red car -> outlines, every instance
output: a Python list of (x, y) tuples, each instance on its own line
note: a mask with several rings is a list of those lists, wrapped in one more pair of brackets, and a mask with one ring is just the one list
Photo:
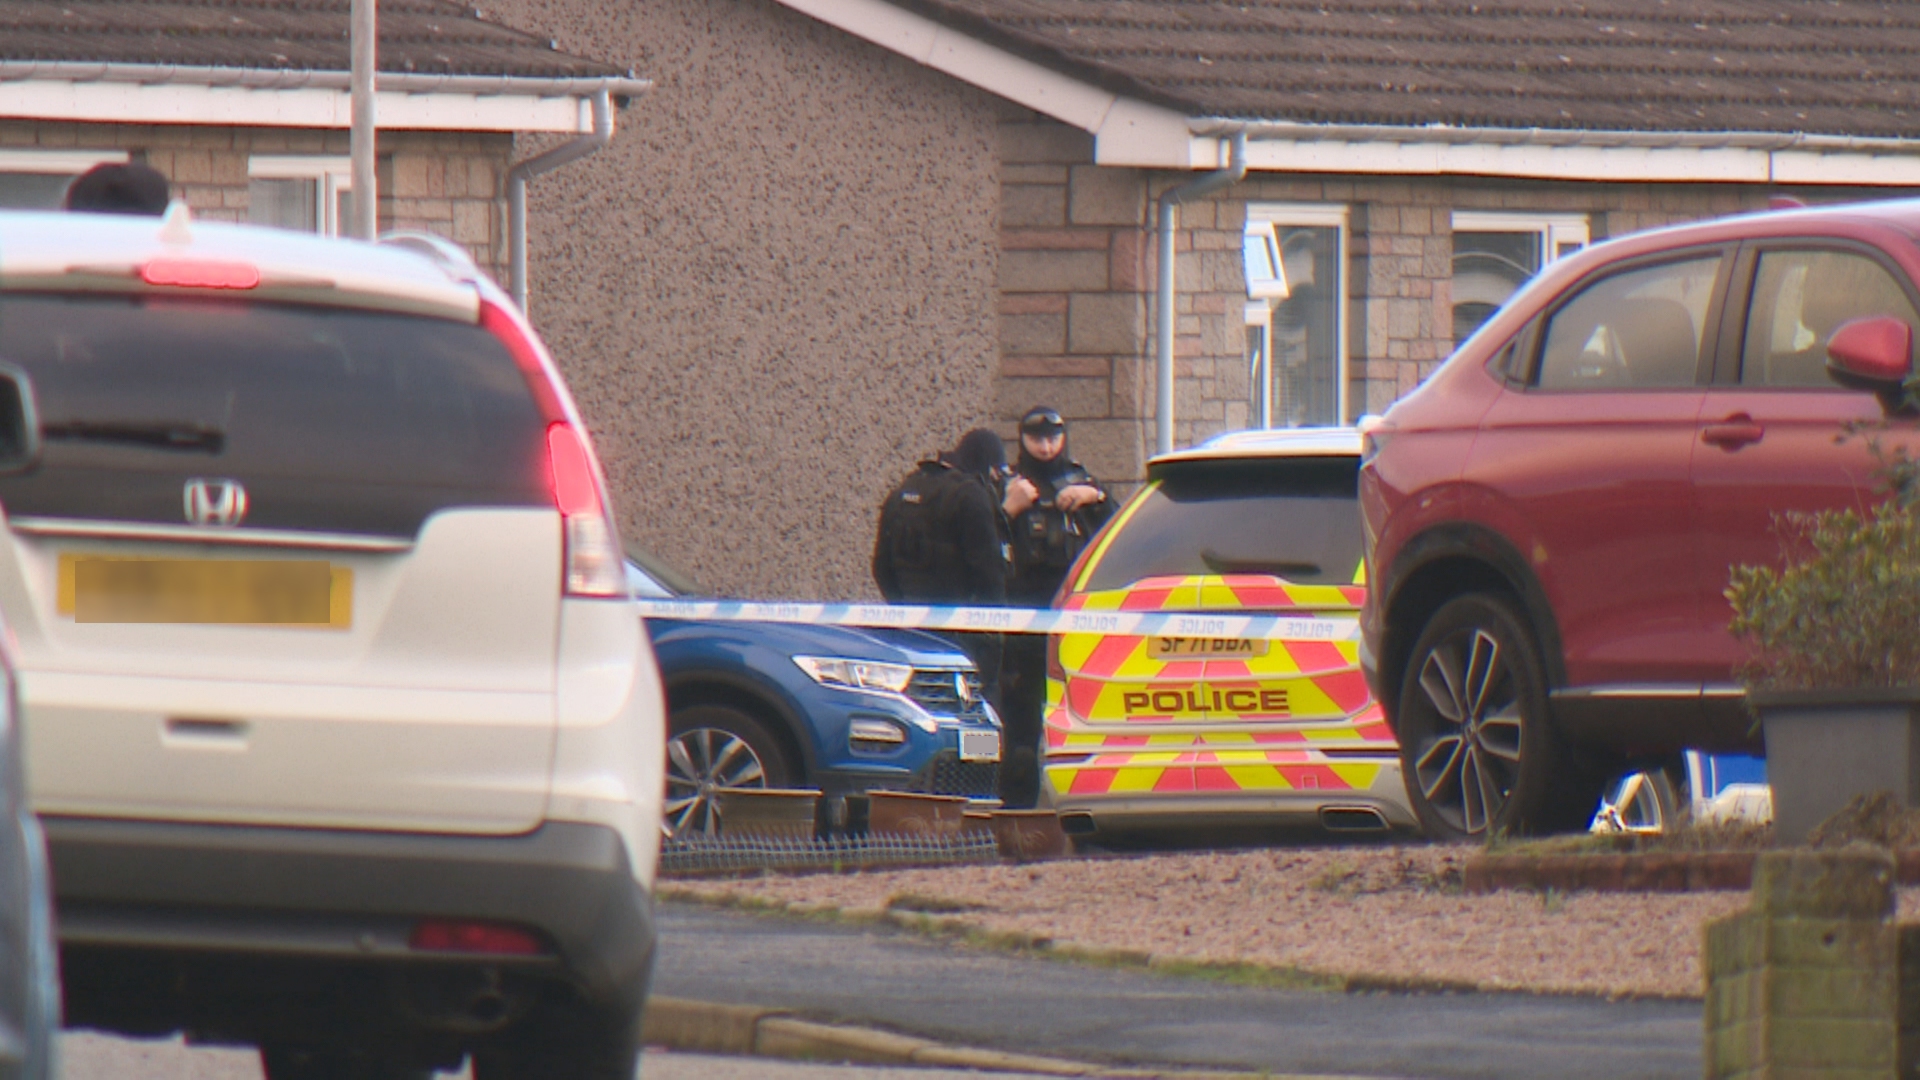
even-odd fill
[(1886, 202), (1744, 216), (1634, 235), (1562, 259), (1542, 274), (1368, 432), (1360, 484), (1371, 589), (1364, 608), (1361, 664), (1398, 737), (1412, 805), (1430, 835), (1456, 837), (1583, 828), (1602, 784), (1628, 767), (1671, 762), (1682, 749), (1759, 750), (1733, 671), (1743, 655), (1724, 594), (1731, 565), (1778, 562), (1774, 515), (1873, 499), (1873, 458), (1861, 437), (1839, 438), (1848, 423), (1888, 421), (1898, 442), (1915, 426), (1898, 408), (1900, 383), (1913, 371), (1913, 327), (1920, 324), (1920, 202)]

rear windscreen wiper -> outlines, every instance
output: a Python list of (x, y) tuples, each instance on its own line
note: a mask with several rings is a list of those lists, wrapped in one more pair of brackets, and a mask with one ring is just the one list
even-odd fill
[(1218, 574), (1252, 573), (1271, 574), (1292, 581), (1300, 581), (1319, 577), (1323, 570), (1318, 564), (1306, 562), (1271, 560), (1257, 558), (1238, 558), (1221, 554), (1210, 549), (1203, 549), (1201, 553), (1202, 562), (1210, 572)]
[(218, 454), (224, 450), (225, 431), (204, 424), (188, 423), (71, 420), (45, 424), (42, 428), (42, 438), (52, 440), (122, 443), (159, 449)]

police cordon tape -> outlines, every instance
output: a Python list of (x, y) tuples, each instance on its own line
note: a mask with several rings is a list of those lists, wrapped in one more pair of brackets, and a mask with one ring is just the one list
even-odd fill
[(1359, 640), (1357, 616), (1297, 616), (1219, 612), (1080, 610), (839, 603), (788, 603), (716, 600), (636, 599), (642, 617), (688, 620), (797, 623), (877, 628), (1041, 634), (1097, 634), (1176, 638), (1221, 638), (1342, 642)]

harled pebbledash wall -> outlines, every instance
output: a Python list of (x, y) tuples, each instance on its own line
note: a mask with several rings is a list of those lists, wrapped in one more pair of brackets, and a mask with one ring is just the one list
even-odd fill
[(515, 0), (486, 6), (487, 16), (558, 38), (561, 48), (626, 64), (656, 83), (622, 112), (613, 145), (530, 185), (531, 317), (545, 335), (580, 401), (612, 480), (623, 532), (720, 592), (791, 598), (874, 596), (870, 565), (877, 506), (914, 461), (994, 416), (997, 194), (996, 105), (984, 94), (767, 0), (658, 0), (645, 4), (587, 4), (572, 0)]

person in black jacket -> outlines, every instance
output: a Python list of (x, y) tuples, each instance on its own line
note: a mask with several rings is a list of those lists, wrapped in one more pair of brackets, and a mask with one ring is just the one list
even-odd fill
[[(1013, 573), (1008, 590), (1008, 601), (1016, 606), (1048, 607), (1062, 584), (1067, 571), (1114, 510), (1107, 493), (1069, 453), (1065, 422), (1056, 410), (1044, 406), (1031, 409), (1020, 422), (1020, 453), (1004, 504), (1010, 520)], [(1001, 773), (1001, 795), (1004, 805), (1016, 808), (1033, 807), (1039, 792), (1039, 756), (1044, 704), (1047, 639), (1044, 635), (1015, 635), (1005, 647), (1000, 701), (1006, 746)]]
[[(1008, 563), (1000, 479), (1006, 466), (1004, 446), (998, 436), (983, 428), (968, 431), (954, 448), (922, 462), (889, 495), (881, 509), (872, 566), (876, 584), (888, 602), (1001, 607), (1006, 601)], [(953, 634), (950, 638), (974, 660), (989, 700), (997, 700), (1002, 648), (1000, 634)]]

